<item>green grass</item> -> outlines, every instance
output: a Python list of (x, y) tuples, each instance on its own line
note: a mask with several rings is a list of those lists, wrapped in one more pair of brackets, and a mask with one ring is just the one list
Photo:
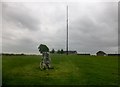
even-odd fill
[(0, 87), (2, 84), (2, 56), (0, 54)]
[(52, 64), (54, 67), (54, 69), (46, 70), (41, 71), (39, 68), (39, 64), (41, 57), (39, 56), (3, 56), (2, 60), (3, 74), (2, 73), (3, 77), (2, 84), (5, 85), (117, 85), (118, 75), (118, 57), (112, 56), (111, 57), (105, 56), (104, 57), (100, 56), (89, 56), (71, 55), (67, 55), (69, 56), (63, 55), (59, 55), (55, 54), (57, 55), (51, 55), (52, 60)]

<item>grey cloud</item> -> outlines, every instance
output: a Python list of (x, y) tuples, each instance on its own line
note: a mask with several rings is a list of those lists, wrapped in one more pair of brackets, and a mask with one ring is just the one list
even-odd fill
[[(0, 14), (0, 53), (2, 53), (2, 14)], [(0, 13), (2, 13), (2, 3), (0, 3)], [(0, 84), (1, 84), (1, 83), (0, 82)]]
[[(8, 22), (13, 22), (14, 24), (22, 29), (28, 28), (26, 29), (31, 30), (35, 30), (39, 29), (39, 26), (38, 25), (40, 24), (39, 20), (30, 13), (30, 10), (23, 5), (22, 4), (22, 3), (17, 4), (19, 3), (12, 3), (10, 4), (9, 2), (9, 4), (5, 3), (3, 5), (3, 18)], [(12, 4), (13, 4), (14, 5), (10, 5)]]
[(37, 48), (39, 46), (37, 45), (36, 44), (32, 39), (26, 38), (24, 38), (19, 40), (14, 41), (14, 44), (7, 43), (7, 42), (3, 44), (3, 51), (6, 52), (20, 53), (38, 53), (39, 52)]
[[(13, 22), (13, 26), (17, 25), (16, 29), (17, 28), (21, 28), (22, 33), (20, 38), (14, 37), (19, 35), (14, 34), (11, 32), (3, 31), (4, 36), (3, 49), (4, 47), (3, 52), (23, 52), (27, 53), (27, 52), (31, 53), (33, 52), (37, 53), (38, 52), (37, 47), (40, 43), (46, 44), (50, 49), (54, 48), (55, 50), (62, 49), (66, 50), (66, 7), (62, 5), (58, 6), (52, 6), (52, 9), (50, 4), (46, 6), (38, 6), (37, 10), (38, 9), (40, 8), (40, 12), (32, 11), (36, 13), (30, 12), (31, 7), (28, 6), (26, 9), (26, 4), (17, 6), (18, 5), (14, 4), (16, 6), (5, 4), (3, 14), (4, 12), (4, 18), (7, 22), (5, 24), (7, 27), (8, 25), (7, 29), (11, 28), (9, 24), (9, 22)], [(77, 50), (78, 52), (82, 52), (95, 53), (99, 50), (102, 50), (108, 52), (112, 52), (117, 51), (118, 34), (117, 29), (117, 12), (116, 8), (117, 8), (116, 3), (100, 3), (94, 6), (92, 6), (92, 4), (86, 7), (87, 6), (82, 6), (78, 4), (77, 7), (74, 3), (74, 6), (70, 5), (69, 10), (69, 50)], [(34, 31), (36, 32), (22, 30), (27, 28), (30, 30), (36, 30)], [(32, 5), (34, 9), (31, 10), (35, 10), (34, 5), (41, 5), (41, 3), (39, 4), (34, 4)], [(49, 8), (50, 6), (50, 12), (49, 10), (48, 12)], [(39, 25), (41, 29), (39, 30)], [(39, 20), (41, 21), (39, 23), (38, 19)], [(11, 29), (11, 31), (15, 31), (13, 30)], [(16, 33), (19, 34), (19, 32)], [(22, 6), (21, 8), (19, 7)]]
[[(100, 49), (107, 50), (109, 50), (114, 47), (114, 48), (118, 46), (117, 41), (118, 43), (118, 41), (117, 37), (118, 39), (117, 24), (117, 12), (116, 8), (117, 6), (113, 8), (113, 3), (107, 3), (105, 4), (106, 3), (101, 3), (101, 5), (104, 4), (105, 7), (106, 4), (106, 8), (104, 12), (104, 8), (101, 12), (101, 17), (99, 14), (97, 15), (97, 12), (96, 14), (88, 13), (89, 14), (93, 14), (91, 15), (84, 15), (81, 19), (81, 16), (77, 17), (79, 18), (77, 19), (69, 24), (70, 25), (69, 32), (70, 33), (69, 38), (70, 48), (72, 49), (74, 48), (80, 51), (80, 52), (84, 51), (82, 52), (93, 52), (93, 51), (95, 52)], [(105, 21), (101, 21), (102, 18)], [(116, 4), (118, 3), (114, 3), (114, 5)], [(76, 11), (75, 14), (77, 13)], [(96, 17), (93, 16), (95, 15)], [(74, 11), (73, 12), (74, 14)], [(78, 13), (79, 15), (79, 12)], [(99, 18), (98, 16), (99, 15)]]

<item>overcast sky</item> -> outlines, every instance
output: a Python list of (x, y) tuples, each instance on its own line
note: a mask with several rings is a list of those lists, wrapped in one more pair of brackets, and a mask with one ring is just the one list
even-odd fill
[[(2, 5), (2, 52), (5, 53), (9, 52), (10, 53), (39, 53), (38, 49), (36, 48), (41, 44), (46, 44), (50, 49), (50, 51), (53, 47), (55, 50), (62, 49), (66, 50), (66, 4), (64, 3), (50, 3), (46, 2), (44, 3), (40, 2), (38, 3), (34, 2), (30, 3), (31, 2), (13, 3), (15, 2), (5, 3), (5, 1)], [(107, 53), (117, 53), (118, 49), (118, 3), (116, 2), (87, 2), (89, 3), (83, 2), (79, 3), (71, 2), (73, 3), (68, 3), (69, 9), (69, 50), (76, 50), (77, 52), (84, 53), (89, 53), (94, 54), (98, 51), (101, 50)]]

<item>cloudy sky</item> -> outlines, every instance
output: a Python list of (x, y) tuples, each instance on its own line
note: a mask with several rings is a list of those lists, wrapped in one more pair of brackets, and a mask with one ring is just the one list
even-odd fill
[[(6, 2), (2, 3), (2, 52), (5, 53), (39, 53), (38, 49), (37, 48), (41, 43), (47, 45), (50, 49), (50, 51), (53, 47), (55, 50), (62, 49), (66, 50), (66, 4), (64, 3), (42, 2), (36, 3), (38, 2), (23, 2), (19, 3), (15, 2)], [(94, 54), (98, 51), (101, 50), (107, 53), (117, 53), (118, 49), (118, 3), (116, 2), (82, 2), (78, 3), (72, 2), (71, 3), (67, 3), (69, 7), (69, 50), (77, 50), (77, 52), (84, 53), (89, 53)]]

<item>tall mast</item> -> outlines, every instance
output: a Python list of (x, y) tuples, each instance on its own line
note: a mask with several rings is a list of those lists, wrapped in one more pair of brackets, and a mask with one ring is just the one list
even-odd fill
[(67, 27), (67, 31), (66, 44), (66, 53), (68, 56), (68, 4), (66, 9), (67, 9), (66, 17), (67, 17), (66, 23), (67, 21), (66, 29)]

